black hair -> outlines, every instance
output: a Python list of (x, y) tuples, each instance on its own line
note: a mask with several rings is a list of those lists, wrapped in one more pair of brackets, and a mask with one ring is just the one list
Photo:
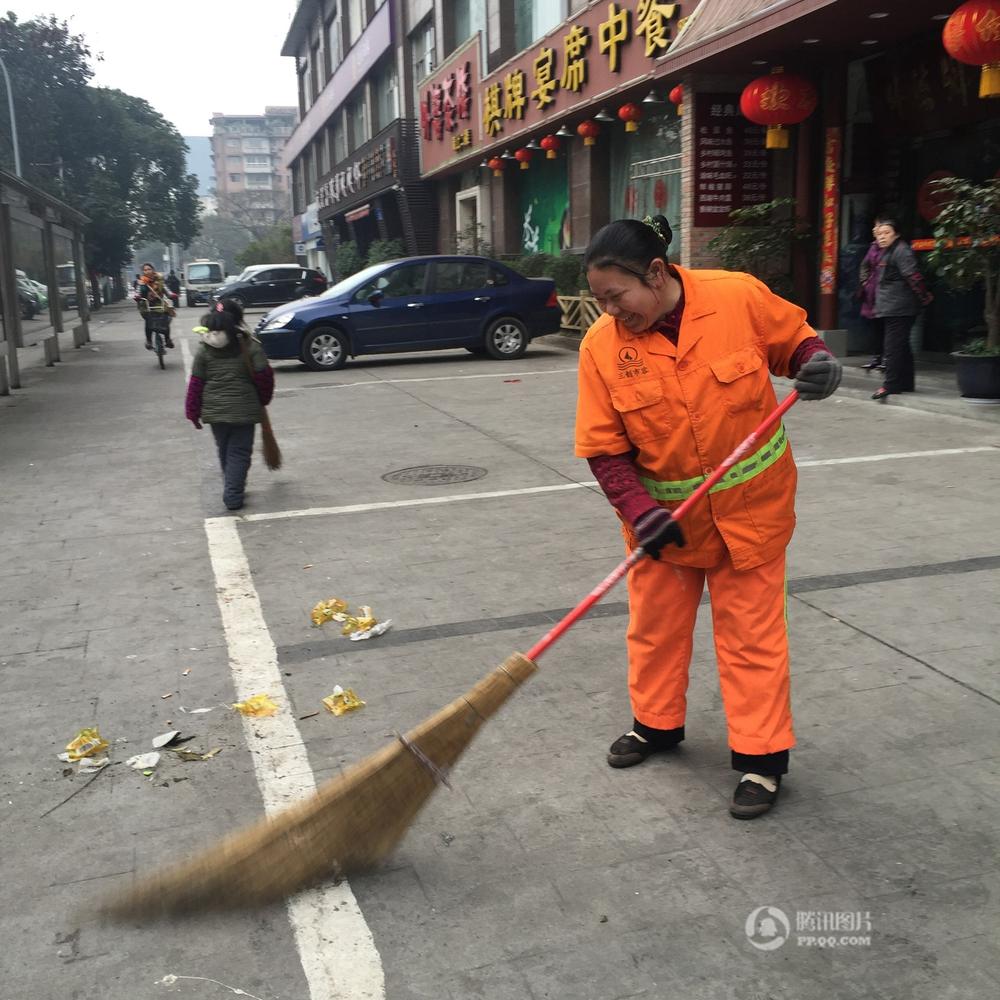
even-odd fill
[(201, 324), (210, 331), (222, 331), (227, 334), (228, 342), (227, 349), (234, 354), (240, 353), (241, 349), (239, 339), (240, 335), (249, 336), (243, 324), (244, 315), (242, 307), (233, 301), (227, 299), (218, 302), (214, 308), (202, 317)]
[(876, 217), (873, 226), (874, 228), (881, 225), (890, 226), (898, 235), (900, 232), (900, 226), (894, 217), (890, 215), (880, 215)]
[(667, 260), (667, 251), (672, 238), (672, 230), (666, 217), (659, 215), (646, 222), (632, 219), (618, 220), (601, 228), (590, 241), (584, 256), (584, 270), (615, 266), (635, 275), (645, 283), (647, 274), (653, 261), (657, 259)]
[(156, 271), (156, 267), (153, 263), (146, 261), (148, 262), (144, 262), (141, 266), (141, 269), (146, 267), (147, 266), (148, 266), (155, 271)]

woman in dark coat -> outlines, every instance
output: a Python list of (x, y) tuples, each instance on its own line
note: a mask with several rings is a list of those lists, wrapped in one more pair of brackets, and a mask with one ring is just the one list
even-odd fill
[(896, 223), (890, 219), (881, 219), (875, 226), (874, 233), (876, 241), (883, 252), (878, 264), (879, 275), (875, 295), (875, 317), (883, 321), (884, 331), (883, 359), (885, 366), (884, 384), (871, 397), (884, 403), (890, 394), (914, 391), (914, 361), (910, 343), (910, 332), (917, 315), (934, 299), (926, 287), (912, 250), (908, 243), (900, 237)]

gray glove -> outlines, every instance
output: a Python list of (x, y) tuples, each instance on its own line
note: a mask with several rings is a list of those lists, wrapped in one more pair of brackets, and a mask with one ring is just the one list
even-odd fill
[(811, 356), (798, 372), (794, 386), (802, 400), (819, 400), (830, 396), (839, 386), (842, 375), (842, 367), (839, 361), (827, 352), (820, 351)]

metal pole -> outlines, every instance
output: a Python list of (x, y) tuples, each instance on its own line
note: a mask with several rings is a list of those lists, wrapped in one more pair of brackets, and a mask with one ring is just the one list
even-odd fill
[(14, 171), (16, 176), (21, 177), (21, 171), (19, 147), (12, 90), (8, 73), (2, 57), (0, 57), (0, 69), (5, 80), (11, 129), (14, 159)]

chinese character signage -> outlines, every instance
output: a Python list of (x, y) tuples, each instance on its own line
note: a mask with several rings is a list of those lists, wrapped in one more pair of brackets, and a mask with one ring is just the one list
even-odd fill
[(826, 131), (826, 138), (824, 160), (821, 253), (820, 278), (820, 293), (826, 295), (836, 294), (836, 270), (838, 250), (838, 222), (840, 198), (839, 193), (839, 182), (842, 150), (841, 131), (840, 127), (829, 127)]
[(765, 127), (752, 124), (739, 113), (739, 94), (708, 94), (695, 95), (694, 194), (694, 226), (699, 227), (719, 227), (729, 224), (729, 212), (771, 200), (771, 182), (769, 161), (765, 146)]
[(363, 194), (371, 186), (381, 180), (398, 176), (399, 171), (396, 136), (390, 136), (344, 167), (335, 170), (317, 190), (318, 208), (326, 208)]
[[(425, 83), (419, 92), (422, 171), (427, 172), (450, 162), (458, 155), (479, 144), (482, 136), (481, 117), (476, 96), (479, 83), (479, 39), (478, 34), (442, 66)], [(502, 115), (504, 95), (501, 90), (499, 97)]]
[[(474, 147), (504, 142), (517, 143), (518, 137), (538, 128), (551, 114), (569, 115), (598, 95), (626, 88), (630, 83), (648, 78), (657, 61), (667, 53), (677, 31), (682, 5), (661, 0), (601, 0), (567, 23), (561, 25), (519, 56), (479, 82), (478, 37), (459, 51), (422, 89), (420, 97), (422, 127), (422, 172), (428, 175), (449, 164), (457, 155), (453, 137), (472, 127)], [(457, 110), (465, 78), (472, 82), (472, 121), (465, 120)]]

